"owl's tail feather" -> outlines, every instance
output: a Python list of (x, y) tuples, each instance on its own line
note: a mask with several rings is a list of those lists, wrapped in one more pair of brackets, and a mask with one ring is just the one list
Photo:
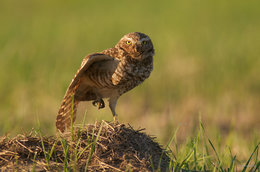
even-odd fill
[(68, 89), (65, 95), (59, 110), (58, 113), (56, 120), (56, 127), (59, 131), (63, 132), (70, 127), (71, 123), (74, 123), (76, 118), (77, 104), (78, 106), (79, 101), (78, 101), (74, 99), (74, 95), (79, 85), (80, 84), (77, 84), (73, 87)]

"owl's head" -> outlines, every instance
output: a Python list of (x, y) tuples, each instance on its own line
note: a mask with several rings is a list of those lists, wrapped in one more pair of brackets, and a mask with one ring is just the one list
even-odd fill
[(119, 42), (117, 43), (116, 47), (123, 50), (128, 55), (135, 59), (140, 60), (142, 60), (146, 58), (147, 57), (152, 56), (154, 55), (154, 51), (153, 44), (150, 38), (146, 35), (142, 33), (138, 32), (133, 32), (123, 36)]

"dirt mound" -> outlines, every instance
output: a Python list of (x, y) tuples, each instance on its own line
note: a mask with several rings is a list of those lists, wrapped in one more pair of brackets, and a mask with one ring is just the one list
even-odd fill
[(63, 170), (90, 171), (124, 171), (128, 170), (133, 171), (152, 171), (160, 169), (162, 171), (168, 171), (169, 167), (170, 159), (167, 154), (154, 139), (143, 132), (143, 130), (134, 130), (131, 126), (127, 126), (123, 124), (108, 123), (103, 121), (102, 123), (97, 123), (93, 125), (88, 125), (82, 129), (78, 127), (75, 127), (73, 133), (69, 132), (59, 136), (45, 137), (38, 133), (38, 134), (19, 135), (12, 139), (8, 139), (5, 137), (0, 138), (0, 169), (8, 171), (17, 169), (41, 171), (59, 171)]

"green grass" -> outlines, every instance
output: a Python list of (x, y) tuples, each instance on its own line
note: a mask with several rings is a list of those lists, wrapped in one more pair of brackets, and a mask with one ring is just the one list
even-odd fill
[[(128, 1), (119, 3), (118, 1), (90, 2), (82, 0), (74, 1), (30, 0), (26, 1), (2, 0), (0, 4), (0, 109), (0, 134), (10, 133), (14, 135), (23, 131), (28, 131), (40, 121), (43, 133), (55, 134), (55, 118), (66, 88), (80, 65), (82, 58), (89, 53), (97, 52), (112, 46), (126, 33), (134, 31), (140, 31), (148, 34), (153, 40), (156, 52), (154, 63), (154, 70), (150, 78), (143, 84), (120, 98), (117, 107), (120, 122), (129, 123), (137, 128), (141, 126), (147, 129), (148, 133), (155, 135), (162, 144), (167, 145), (169, 139), (174, 131), (178, 130), (175, 136), (177, 154), (182, 157), (180, 163), (186, 159), (194, 162), (195, 168), (200, 162), (200, 158), (195, 156), (199, 151), (189, 138), (196, 135), (199, 128), (198, 116), (201, 115), (202, 121), (207, 129), (207, 135), (213, 144), (220, 159), (229, 158), (230, 162), (227, 166), (233, 168), (230, 163), (238, 161), (245, 164), (259, 142), (260, 82), (260, 61), (259, 57), (260, 51), (260, 2), (255, 0), (243, 1), (230, 0), (208, 1), (150, 1), (146, 0), (138, 2)], [(112, 116), (108, 108), (98, 111), (90, 105), (83, 104), (79, 107), (77, 122), (82, 121), (87, 106), (88, 112), (85, 123), (92, 123), (97, 120), (112, 120)], [(186, 144), (190, 145), (190, 149), (183, 153), (185, 149), (180, 147)], [(209, 158), (205, 158), (201, 161), (207, 162)], [(203, 144), (209, 144), (207, 138)], [(206, 156), (208, 150), (203, 150)]]
[[(170, 154), (173, 161), (173, 171), (177, 171), (181, 169), (191, 170), (206, 171), (208, 170), (213, 171), (222, 171), (222, 172), (226, 171), (230, 172), (231, 171), (256, 171), (259, 167), (259, 160), (258, 154), (260, 142), (256, 144), (254, 150), (251, 150), (251, 154), (246, 163), (242, 163), (236, 159), (236, 155), (233, 155), (229, 147), (224, 150), (217, 150), (214, 145), (215, 145), (210, 139), (207, 135), (203, 125), (200, 121), (200, 127), (197, 132), (195, 137), (191, 137), (188, 139), (186, 144), (182, 144), (179, 149), (177, 146), (176, 133), (172, 137), (166, 147), (166, 150), (172, 153)], [(169, 168), (171, 169), (171, 163)]]

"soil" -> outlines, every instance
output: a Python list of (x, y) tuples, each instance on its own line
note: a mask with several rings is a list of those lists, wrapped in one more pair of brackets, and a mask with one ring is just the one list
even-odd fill
[(32, 131), (31, 133), (23, 135), (18, 135), (11, 139), (6, 136), (0, 138), (0, 171), (12, 171), (16, 170), (33, 171), (100, 171), (169, 171), (170, 161), (168, 154), (155, 140), (155, 138), (148, 135), (144, 132), (144, 129), (135, 130), (130, 125), (111, 123), (103, 121), (95, 124), (90, 124), (85, 127), (74, 127), (73, 132), (67, 132), (64, 134), (58, 133), (57, 136), (41, 136), (40, 132)]

